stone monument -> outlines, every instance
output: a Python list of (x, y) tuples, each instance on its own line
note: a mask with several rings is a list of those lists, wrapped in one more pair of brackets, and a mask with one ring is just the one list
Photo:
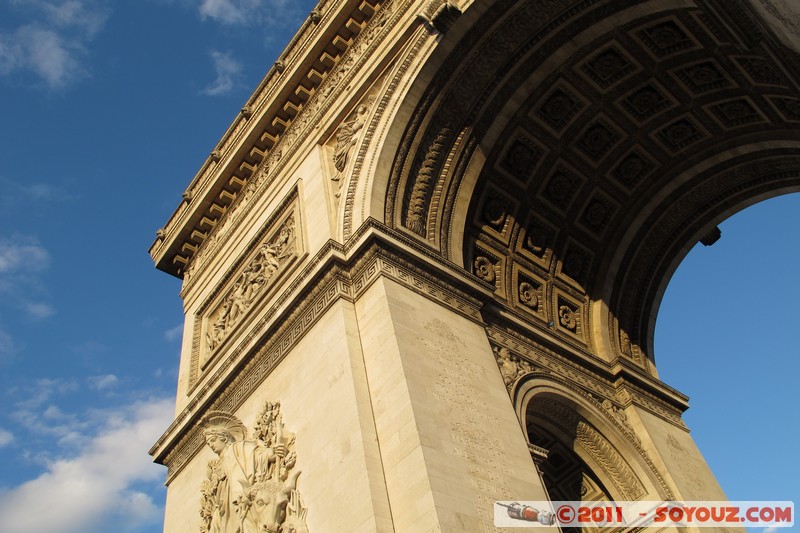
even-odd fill
[(718, 222), (759, 200), (800, 189), (800, 13), (786, 0), (324, 0), (319, 3), (188, 185), (184, 198), (149, 250), (158, 268), (181, 279), (185, 319), (175, 418), (150, 453), (168, 468), (165, 532), (492, 531), (495, 500), (725, 500), (725, 496), (681, 419), (689, 399), (658, 379), (653, 343), (655, 316), (669, 277), (695, 242), (713, 243)]

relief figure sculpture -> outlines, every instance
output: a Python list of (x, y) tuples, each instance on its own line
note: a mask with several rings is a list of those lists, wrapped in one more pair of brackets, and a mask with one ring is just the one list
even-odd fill
[(202, 533), (307, 533), (305, 522), (306, 512), (296, 488), (300, 470), (295, 468), (294, 434), (284, 432), (279, 403), (267, 403), (261, 414), (252, 439), (246, 439), (247, 429), (235, 415), (221, 411), (210, 411), (203, 420), (203, 434), (207, 445), (218, 456), (208, 463), (208, 476), (201, 488), (201, 514), (203, 521), (201, 528)]
[(290, 217), (280, 229), (277, 235), (272, 242), (264, 242), (260, 247), (256, 255), (244, 269), (217, 311), (210, 316), (205, 337), (207, 349), (213, 351), (224, 340), (228, 333), (240, 320), (265, 287), (295, 251), (294, 234), (294, 220)]
[(331, 179), (339, 184), (334, 197), (339, 198), (341, 194), (342, 178), (348, 162), (351, 150), (356, 144), (360, 133), (366, 122), (367, 116), (367, 112), (375, 100), (375, 96), (370, 96), (364, 104), (359, 105), (350, 119), (341, 124), (336, 134), (336, 144), (335, 144), (332, 158), (335, 169), (334, 175)]

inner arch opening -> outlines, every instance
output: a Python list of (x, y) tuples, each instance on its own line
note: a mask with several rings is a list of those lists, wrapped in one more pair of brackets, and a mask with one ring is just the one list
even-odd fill
[(800, 351), (796, 337), (797, 325), (800, 321), (800, 285), (797, 281), (800, 247), (799, 227), (800, 193), (795, 193), (763, 201), (732, 216), (719, 225), (722, 235), (718, 242), (709, 247), (697, 244), (684, 259), (669, 282), (660, 307), (656, 323), (655, 346), (660, 378), (690, 396), (692, 407), (684, 415), (685, 421), (728, 497), (733, 500), (784, 500), (796, 493), (795, 480), (800, 473), (800, 468), (791, 460), (800, 434), (799, 394), (795, 377), (800, 369)]

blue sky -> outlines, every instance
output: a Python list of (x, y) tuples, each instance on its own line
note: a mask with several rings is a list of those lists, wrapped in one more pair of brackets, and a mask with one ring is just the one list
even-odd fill
[[(182, 317), (178, 280), (155, 270), (146, 250), (178, 204), (181, 193), (315, 2), (280, 0), (142, 0), (130, 3), (98, 0), (0, 0), (0, 402), (0, 514), (3, 532), (97, 533), (106, 531), (153, 532), (162, 530), (164, 468), (152, 464), (146, 452), (170, 421), (176, 385)], [(800, 323), (800, 285), (795, 278), (800, 252), (797, 234), (800, 194), (756, 206), (722, 225), (723, 237), (714, 247), (694, 249), (680, 268), (665, 297), (657, 333), (657, 356), (662, 378), (693, 398), (686, 418), (702, 450), (729, 496), (736, 499), (797, 499), (798, 463), (791, 459), (798, 436), (798, 387), (794, 386), (800, 359), (795, 334)]]

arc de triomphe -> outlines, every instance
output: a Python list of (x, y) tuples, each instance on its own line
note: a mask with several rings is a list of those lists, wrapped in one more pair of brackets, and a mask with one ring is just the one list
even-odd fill
[(150, 452), (169, 469), (165, 531), (257, 531), (364, 532), (491, 531), (494, 500), (722, 500), (726, 499), (681, 419), (688, 399), (658, 379), (653, 350), (654, 318), (670, 275), (695, 242), (714, 242), (717, 223), (756, 201), (800, 189), (800, 10), (788, 0), (321, 0), (187, 187), (183, 200), (150, 249), (158, 268), (182, 279), (185, 325), (174, 421)]

